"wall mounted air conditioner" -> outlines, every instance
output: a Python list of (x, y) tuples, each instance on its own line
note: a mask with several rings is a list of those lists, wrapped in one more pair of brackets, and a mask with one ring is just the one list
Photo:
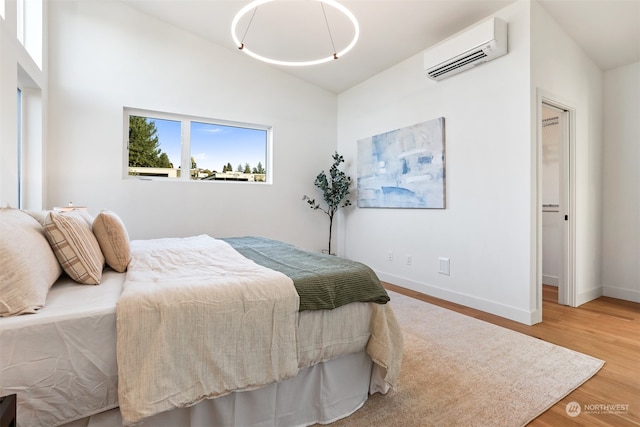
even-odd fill
[(424, 57), (424, 66), (427, 76), (431, 79), (438, 81), (459, 73), (468, 69), (490, 61), (507, 53), (507, 23), (499, 18), (491, 18), (465, 30), (447, 39), (425, 52)]

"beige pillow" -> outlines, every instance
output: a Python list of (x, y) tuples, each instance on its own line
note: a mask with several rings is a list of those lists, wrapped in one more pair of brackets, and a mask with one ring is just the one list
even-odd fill
[(104, 262), (104, 258), (96, 238), (84, 214), (73, 211), (62, 213), (50, 212), (46, 220), (44, 230), (47, 238), (55, 254), (63, 269), (73, 280), (83, 284), (100, 284)]
[(111, 211), (105, 210), (97, 215), (93, 223), (93, 231), (108, 265), (118, 272), (125, 272), (131, 259), (130, 242), (126, 227), (118, 215)]
[(49, 210), (21, 210), (26, 213), (35, 219), (40, 223), (43, 228), (44, 226), (48, 215), (51, 211)]
[[(49, 214), (49, 213), (53, 212), (60, 213), (60, 212), (53, 210), (22, 210), (35, 219), (44, 227)], [(88, 224), (91, 228), (94, 218), (86, 210), (82, 209), (72, 210), (64, 212), (72, 212), (76, 215), (81, 216)]]
[(43, 234), (42, 226), (33, 218), (24, 212), (14, 209), (0, 209), (0, 316), (8, 316), (18, 314), (35, 313), (44, 306), (48, 290), (61, 274), (62, 270), (47, 240)]

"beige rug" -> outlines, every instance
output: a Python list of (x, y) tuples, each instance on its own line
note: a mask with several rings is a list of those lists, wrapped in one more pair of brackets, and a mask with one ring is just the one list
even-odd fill
[(352, 427), (387, 426), (419, 427), (434, 426), (524, 426), (597, 373), (605, 362), (565, 348), (395, 293), (390, 292), (391, 302), (403, 330), (405, 343), (404, 359), (398, 389), (386, 395), (372, 395), (362, 408), (351, 416), (331, 425)]

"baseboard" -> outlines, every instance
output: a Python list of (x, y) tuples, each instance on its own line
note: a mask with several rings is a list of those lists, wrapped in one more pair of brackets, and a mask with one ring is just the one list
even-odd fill
[(603, 296), (624, 300), (633, 302), (640, 303), (640, 290), (636, 290), (621, 288), (614, 287), (603, 285), (603, 293), (602, 291)]
[(545, 275), (543, 274), (542, 278), (543, 282), (542, 283), (546, 285), (554, 286), (558, 287), (559, 285), (559, 279), (557, 276)]
[(576, 300), (576, 307), (577, 307), (588, 302), (596, 299), (603, 295), (603, 287), (597, 287), (578, 294)]
[(532, 325), (541, 321), (539, 312), (522, 310), (517, 308), (475, 296), (456, 292), (419, 282), (409, 279), (376, 271), (376, 273), (381, 281), (387, 282), (392, 284), (451, 302), (509, 319), (527, 325)]

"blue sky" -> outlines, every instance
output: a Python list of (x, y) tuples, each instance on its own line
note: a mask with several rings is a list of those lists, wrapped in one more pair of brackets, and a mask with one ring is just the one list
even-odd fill
[[(235, 171), (239, 163), (243, 166), (248, 162), (252, 169), (257, 166), (259, 161), (266, 169), (266, 139), (267, 131), (206, 123), (192, 121), (191, 126), (191, 156), (195, 158), (198, 168), (220, 171), (229, 161)], [(175, 167), (180, 166), (180, 122), (176, 121), (148, 118), (154, 122), (161, 145), (161, 150), (166, 153)]]

